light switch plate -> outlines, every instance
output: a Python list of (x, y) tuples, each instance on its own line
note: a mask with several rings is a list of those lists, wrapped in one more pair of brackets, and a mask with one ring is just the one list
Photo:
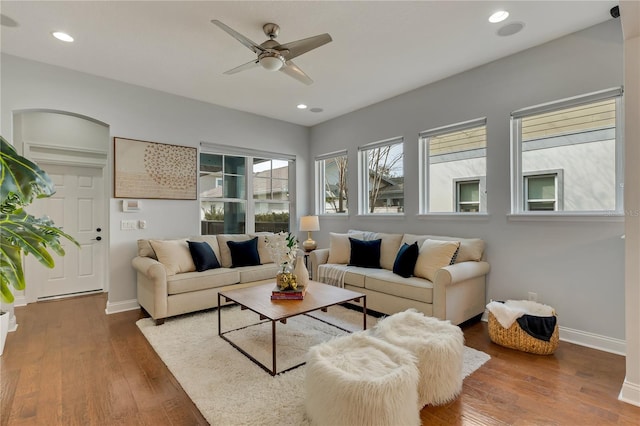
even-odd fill
[(135, 220), (121, 220), (121, 230), (136, 230), (137, 228), (137, 221)]

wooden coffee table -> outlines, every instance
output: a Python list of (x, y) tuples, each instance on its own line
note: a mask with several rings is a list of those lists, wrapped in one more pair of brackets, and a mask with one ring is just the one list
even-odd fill
[[(257, 286), (218, 292), (218, 335), (262, 368), (273, 376), (298, 367), (304, 364), (304, 362), (278, 372), (276, 368), (276, 322), (286, 323), (286, 319), (318, 310), (326, 311), (328, 307), (351, 301), (359, 302), (362, 298), (363, 304), (363, 329), (366, 329), (366, 295), (361, 293), (313, 281), (310, 281), (308, 289), (303, 300), (270, 300), (271, 293), (275, 286), (275, 282)], [(221, 305), (223, 300), (235, 302), (243, 309), (247, 309), (259, 315), (260, 321), (267, 319), (271, 321), (272, 335), (272, 367), (263, 364), (225, 336), (225, 334), (247, 327), (222, 332), (221, 315)], [(348, 331), (336, 325), (326, 322), (329, 324), (344, 331)]]

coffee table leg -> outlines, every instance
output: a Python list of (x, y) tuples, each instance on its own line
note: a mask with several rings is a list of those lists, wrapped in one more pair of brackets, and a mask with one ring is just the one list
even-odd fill
[(272, 363), (273, 363), (271, 376), (275, 376), (276, 372), (276, 321), (272, 321)]
[(218, 302), (218, 334), (220, 337), (221, 333), (221, 298), (220, 293), (217, 294)]
[(363, 300), (363, 330), (365, 330), (367, 329), (366, 318), (366, 295), (364, 295)]

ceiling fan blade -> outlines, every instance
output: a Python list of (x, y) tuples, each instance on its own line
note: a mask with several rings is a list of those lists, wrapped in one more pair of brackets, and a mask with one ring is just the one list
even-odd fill
[(249, 62), (224, 72), (223, 74), (230, 75), (230, 74), (234, 74), (241, 71), (259, 66), (259, 61), (257, 60), (253, 60)]
[(234, 30), (225, 24), (218, 20), (212, 20), (211, 22), (226, 32), (248, 48), (257, 54), (262, 52), (265, 50), (256, 43), (251, 40), (238, 32)]
[(313, 81), (310, 77), (295, 64), (291, 61), (286, 61), (284, 66), (279, 70), (281, 71), (289, 76), (290, 76), (307, 85), (312, 85)]
[(332, 41), (331, 36), (327, 33), (303, 39), (283, 44), (277, 47), (278, 51), (288, 50), (288, 53), (282, 53), (287, 60), (292, 59), (305, 53), (311, 50), (319, 47)]

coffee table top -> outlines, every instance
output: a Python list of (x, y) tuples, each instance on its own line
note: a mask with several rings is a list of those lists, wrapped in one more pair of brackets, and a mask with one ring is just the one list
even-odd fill
[(241, 305), (271, 320), (279, 320), (306, 313), (363, 297), (364, 294), (314, 281), (309, 281), (306, 293), (303, 300), (271, 300), (270, 296), (276, 285), (275, 281), (271, 283), (220, 292), (220, 295)]

